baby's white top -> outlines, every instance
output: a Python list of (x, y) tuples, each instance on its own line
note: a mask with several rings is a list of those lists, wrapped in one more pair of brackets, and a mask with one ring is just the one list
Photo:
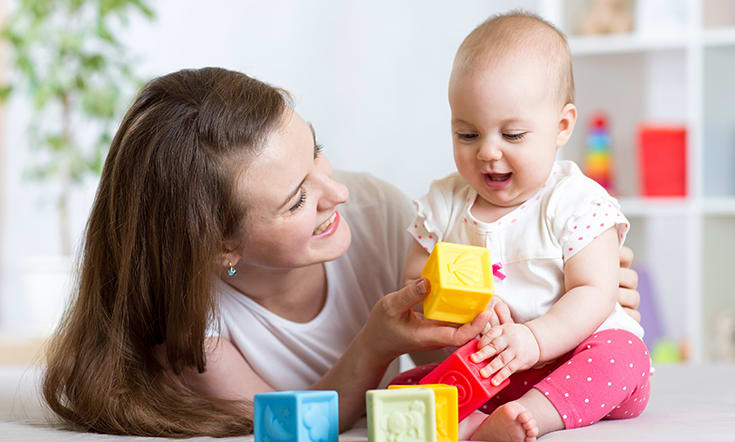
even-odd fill
[[(433, 182), (427, 195), (415, 201), (418, 215), (408, 228), (411, 235), (429, 252), (441, 241), (489, 247), (493, 263), (501, 263), (505, 279), (494, 278), (494, 292), (508, 304), (515, 322), (525, 322), (545, 314), (565, 292), (563, 267), (565, 261), (575, 255), (601, 233), (615, 224), (621, 247), (629, 228), (628, 220), (623, 216), (618, 202), (597, 183), (584, 175), (575, 163), (568, 161), (558, 161), (554, 165), (545, 185), (527, 201), (495, 222), (487, 223), (474, 218), (470, 211), (478, 193), (457, 173)], [(643, 337), (643, 328), (617, 305), (598, 330), (621, 328)]]
[[(218, 284), (219, 300), (219, 321), (210, 326), (209, 336), (219, 335), (232, 342), (252, 367), (269, 385), (278, 390), (292, 390), (305, 389), (323, 376), (335, 363), (365, 323), (374, 304), (384, 295), (396, 290), (403, 285), (400, 280), (411, 238), (405, 234), (404, 228), (414, 215), (410, 200), (396, 188), (367, 174), (336, 172), (334, 177), (350, 189), (349, 201), (338, 210), (351, 228), (352, 242), (347, 252), (335, 260), (325, 263), (328, 287), (326, 303), (320, 313), (308, 323), (297, 323), (274, 314), (221, 280)], [(397, 359), (388, 369), (381, 386), (399, 373)]]

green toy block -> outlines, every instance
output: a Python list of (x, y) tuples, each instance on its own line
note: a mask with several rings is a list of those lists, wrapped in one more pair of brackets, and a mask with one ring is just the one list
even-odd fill
[(434, 391), (428, 388), (409, 388), (405, 389), (385, 390), (369, 390), (366, 394), (366, 404), (369, 442), (436, 442), (437, 438), (436, 429), (436, 419)]

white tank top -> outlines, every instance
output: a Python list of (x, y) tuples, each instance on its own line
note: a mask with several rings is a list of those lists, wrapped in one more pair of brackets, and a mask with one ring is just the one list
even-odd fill
[[(365, 323), (374, 304), (384, 295), (402, 287), (400, 279), (411, 237), (404, 232), (405, 225), (415, 216), (410, 201), (397, 188), (367, 174), (336, 172), (333, 176), (349, 188), (350, 196), (348, 201), (339, 212), (351, 227), (352, 241), (348, 251), (336, 260), (325, 263), (328, 287), (325, 305), (319, 314), (308, 323), (297, 323), (274, 314), (222, 281), (218, 281), (219, 305), (219, 327), (210, 326), (209, 336), (220, 335), (232, 343), (264, 381), (277, 390), (306, 389), (324, 375), (336, 362)], [(397, 359), (388, 369), (381, 386), (398, 373)]]

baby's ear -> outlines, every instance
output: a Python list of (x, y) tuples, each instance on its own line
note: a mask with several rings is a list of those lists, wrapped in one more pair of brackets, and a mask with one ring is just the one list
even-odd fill
[(575, 105), (571, 103), (567, 103), (562, 109), (559, 115), (558, 130), (556, 144), (557, 148), (566, 144), (573, 133), (577, 118), (577, 110)]

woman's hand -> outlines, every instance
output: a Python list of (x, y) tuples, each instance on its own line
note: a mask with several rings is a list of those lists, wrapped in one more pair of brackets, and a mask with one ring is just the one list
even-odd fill
[(638, 275), (636, 271), (630, 268), (634, 255), (632, 250), (625, 246), (620, 249), (620, 270), (618, 295), (617, 299), (627, 313), (637, 321), (640, 322), (641, 318), (640, 312), (637, 310), (640, 304), (640, 295), (637, 290), (638, 280)]
[(384, 296), (373, 308), (361, 334), (366, 346), (376, 355), (391, 360), (401, 354), (450, 346), (461, 346), (479, 334), (488, 322), (491, 313), (487, 310), (477, 315), (472, 322), (462, 325), (451, 324), (427, 319), (420, 313), (413, 310), (414, 306), (423, 301), (430, 291), (429, 282), (423, 278), (408, 284), (402, 289)]

